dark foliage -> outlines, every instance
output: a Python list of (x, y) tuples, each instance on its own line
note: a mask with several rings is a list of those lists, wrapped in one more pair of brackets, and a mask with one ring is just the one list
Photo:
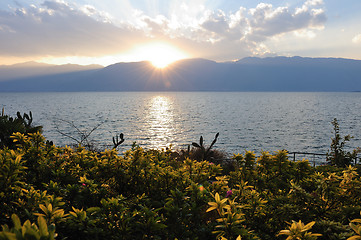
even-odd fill
[(345, 148), (346, 143), (352, 139), (351, 135), (347, 135), (341, 138), (339, 126), (337, 119), (336, 118), (330, 123), (332, 123), (334, 132), (334, 137), (330, 140), (332, 140), (330, 148), (330, 152), (328, 152), (327, 157), (327, 161), (332, 165), (340, 167), (345, 167), (355, 162), (358, 152), (360, 152), (360, 149), (356, 149), (351, 152), (346, 151)]
[(18, 132), (25, 134), (40, 132), (42, 131), (42, 126), (33, 126), (32, 123), (33, 119), (31, 110), (29, 113), (30, 114), (24, 113), (22, 117), (20, 113), (21, 112), (17, 112), (17, 116), (14, 118), (4, 114), (4, 108), (2, 109), (2, 113), (0, 116), (0, 148), (2, 148), (6, 147), (10, 149), (14, 149), (15, 148), (15, 144), (14, 143), (10, 137), (13, 133)]

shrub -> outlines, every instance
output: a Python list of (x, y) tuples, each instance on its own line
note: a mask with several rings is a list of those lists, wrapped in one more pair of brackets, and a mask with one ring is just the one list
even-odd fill
[(57, 235), (55, 232), (55, 224), (47, 225), (47, 224), (44, 218), (38, 216), (37, 223), (38, 224), (32, 223), (27, 219), (22, 226), (19, 217), (15, 214), (11, 216), (14, 225), (11, 229), (6, 225), (2, 225), (2, 230), (0, 233), (0, 240), (20, 240), (35, 239), (50, 240), (54, 240)]
[[(11, 215), (16, 214), (22, 221), (26, 220), (22, 227), (34, 232), (45, 231), (44, 221), (50, 234), (45, 237), (55, 237), (52, 226), (56, 226), (59, 239), (230, 239), (284, 239), (283, 234), (279, 235), (280, 230), (300, 229), (300, 233), (308, 233), (310, 225), (300, 224), (314, 222), (313, 230), (323, 235), (317, 239), (345, 239), (353, 235), (348, 221), (357, 217), (361, 209), (361, 187), (360, 177), (355, 167), (340, 168), (336, 166), (311, 167), (307, 161), (289, 161), (286, 150), (273, 153), (264, 153), (257, 158), (253, 152), (235, 155), (230, 172), (222, 172), (221, 165), (206, 161), (193, 160), (187, 157), (180, 161), (179, 155), (171, 150), (149, 150), (136, 146), (121, 154), (114, 149), (101, 152), (90, 151), (81, 146), (76, 148), (58, 147), (47, 143), (44, 137), (39, 133), (16, 133), (11, 137), (16, 145), (16, 150), (0, 149), (0, 220), (3, 227), (3, 236), (13, 236), (19, 224), (14, 229), (4, 226), (11, 224)], [(300, 219), (300, 223), (289, 224), (293, 219)], [(317, 236), (309, 233), (308, 237), (313, 238)]]
[(19, 132), (25, 134), (40, 132), (42, 131), (42, 126), (33, 126), (32, 122), (33, 120), (31, 111), (30, 110), (29, 114), (24, 113), (22, 117), (20, 113), (21, 112), (17, 112), (17, 116), (14, 118), (4, 114), (4, 108), (2, 109), (2, 113), (0, 116), (0, 149), (6, 147), (11, 149), (15, 149), (15, 145), (10, 137), (13, 133)]
[(347, 135), (343, 137), (340, 136), (340, 131), (338, 122), (336, 118), (330, 123), (332, 123), (334, 132), (334, 137), (330, 140), (332, 140), (330, 148), (330, 152), (327, 153), (327, 161), (332, 165), (334, 165), (338, 167), (345, 167), (353, 163), (357, 157), (357, 155), (360, 150), (361, 149), (355, 149), (352, 153), (347, 151), (345, 151), (345, 144), (353, 138), (349, 135)]

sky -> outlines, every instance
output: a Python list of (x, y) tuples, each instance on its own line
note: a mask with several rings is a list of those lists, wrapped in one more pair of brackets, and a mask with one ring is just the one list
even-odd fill
[(101, 64), (105, 66), (118, 62), (127, 62), (148, 60), (163, 65), (182, 58), (204, 58), (220, 62), (235, 60), (250, 56), (264, 57), (275, 56), (326, 57), (361, 59), (361, 0), (215, 0), (67, 0), (0, 0), (0, 64), (11, 64), (29, 61), (36, 61), (57, 64), (73, 63), (78, 64)]

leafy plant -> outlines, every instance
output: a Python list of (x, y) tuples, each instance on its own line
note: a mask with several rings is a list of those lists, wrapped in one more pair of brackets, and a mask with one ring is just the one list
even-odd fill
[(64, 219), (67, 215), (68, 214), (65, 214), (63, 209), (59, 209), (61, 208), (55, 206), (55, 207), (50, 203), (48, 203), (44, 205), (40, 203), (39, 207), (42, 211), (42, 213), (34, 213), (34, 215), (41, 217), (42, 217), (49, 223), (55, 223), (59, 221)]
[[(284, 239), (286, 235), (292, 239), (300, 234), (304, 238), (316, 238), (324, 240), (345, 240), (353, 234), (348, 220), (358, 218), (361, 208), (361, 182), (357, 165), (341, 168), (334, 166), (326, 166), (312, 167), (307, 160), (297, 161), (290, 161), (286, 151), (279, 151), (272, 153), (264, 153), (258, 157), (251, 151), (235, 155), (231, 162), (233, 167), (224, 172), (223, 165), (207, 161), (198, 161), (188, 157), (181, 159), (178, 152), (168, 149), (164, 150), (144, 149), (135, 145), (120, 155), (115, 148), (101, 152), (89, 150), (81, 146), (75, 148), (55, 146), (47, 143), (44, 137), (39, 133), (15, 133), (12, 137), (17, 149), (12, 150), (5, 148), (0, 151), (0, 223), (10, 225), (14, 212), (20, 219), (32, 221), (40, 230), (38, 219), (43, 219), (48, 227), (48, 233), (55, 223), (59, 239), (234, 239)], [(310, 232), (310, 225), (298, 222), (287, 225), (293, 219), (301, 219), (305, 222), (316, 222), (313, 228), (314, 232), (322, 233), (322, 237)], [(6, 228), (7, 234), (15, 233), (12, 229)], [(360, 224), (354, 220), (355, 230)]]
[(115, 149), (121, 144), (124, 142), (124, 137), (123, 133), (120, 133), (119, 135), (119, 139), (117, 134), (115, 138), (113, 136), (113, 145), (114, 143), (113, 149)]
[(292, 225), (291, 223), (287, 230), (281, 230), (278, 235), (284, 235), (289, 236), (285, 239), (287, 240), (313, 240), (317, 239), (318, 236), (322, 236), (322, 234), (315, 233), (309, 232), (309, 231), (315, 223), (314, 221), (307, 224), (305, 225), (301, 220), (297, 222), (296, 221), (292, 221)]
[(2, 225), (2, 230), (0, 233), (0, 240), (26, 240), (30, 239), (43, 240), (54, 240), (57, 235), (55, 232), (55, 224), (47, 225), (46, 221), (43, 217), (39, 216), (37, 220), (37, 224), (32, 223), (27, 219), (22, 226), (19, 218), (15, 213), (11, 217), (14, 225), (11, 229), (6, 225)]
[(340, 132), (339, 125), (337, 120), (336, 118), (330, 123), (332, 123), (334, 132), (334, 137), (330, 140), (332, 140), (330, 148), (330, 152), (327, 153), (327, 161), (332, 165), (334, 165), (338, 167), (345, 167), (351, 164), (356, 158), (359, 151), (359, 150), (355, 149), (352, 153), (345, 150), (345, 144), (353, 138), (349, 135), (348, 135), (341, 137)]
[(361, 238), (361, 219), (354, 219), (352, 220), (351, 220), (350, 224), (349, 224), (352, 229), (356, 235), (350, 237), (346, 240), (360, 240)]
[(19, 132), (25, 134), (40, 132), (42, 131), (42, 126), (33, 126), (32, 122), (33, 122), (32, 112), (30, 110), (29, 114), (25, 113), (24, 112), (23, 117), (18, 111), (15, 118), (9, 116), (4, 114), (4, 107), (0, 116), (0, 149), (6, 147), (11, 149), (15, 149), (15, 145), (10, 137), (13, 133)]
[(199, 143), (193, 142), (192, 141), (192, 146), (196, 148), (196, 150), (195, 151), (191, 151), (189, 154), (191, 158), (199, 161), (203, 161), (205, 160), (213, 162), (218, 160), (225, 156), (224, 155), (224, 154), (216, 150), (212, 150), (212, 148), (216, 142), (219, 135), (219, 133), (218, 132), (215, 136), (215, 137), (211, 144), (207, 148), (204, 144), (204, 140), (202, 135), (200, 138)]
[(220, 195), (217, 192), (214, 196), (214, 202), (209, 202), (210, 207), (207, 209), (207, 213), (211, 211), (216, 210), (219, 218), (215, 220), (219, 223), (215, 227), (215, 231), (212, 232), (217, 235), (217, 239), (233, 239), (239, 236), (245, 239), (253, 239), (252, 235), (243, 227), (242, 222), (244, 222), (244, 215), (241, 211), (243, 206), (238, 204), (235, 197), (232, 201), (230, 198), (221, 199)]

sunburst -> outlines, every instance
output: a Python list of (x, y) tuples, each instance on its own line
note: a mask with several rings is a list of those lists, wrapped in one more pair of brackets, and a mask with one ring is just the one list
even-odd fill
[(138, 55), (145, 60), (147, 60), (151, 62), (154, 67), (159, 68), (164, 68), (168, 66), (170, 64), (178, 60), (183, 59), (189, 57), (185, 53), (174, 47), (166, 43), (152, 43), (138, 48), (135, 53), (135, 55)]

